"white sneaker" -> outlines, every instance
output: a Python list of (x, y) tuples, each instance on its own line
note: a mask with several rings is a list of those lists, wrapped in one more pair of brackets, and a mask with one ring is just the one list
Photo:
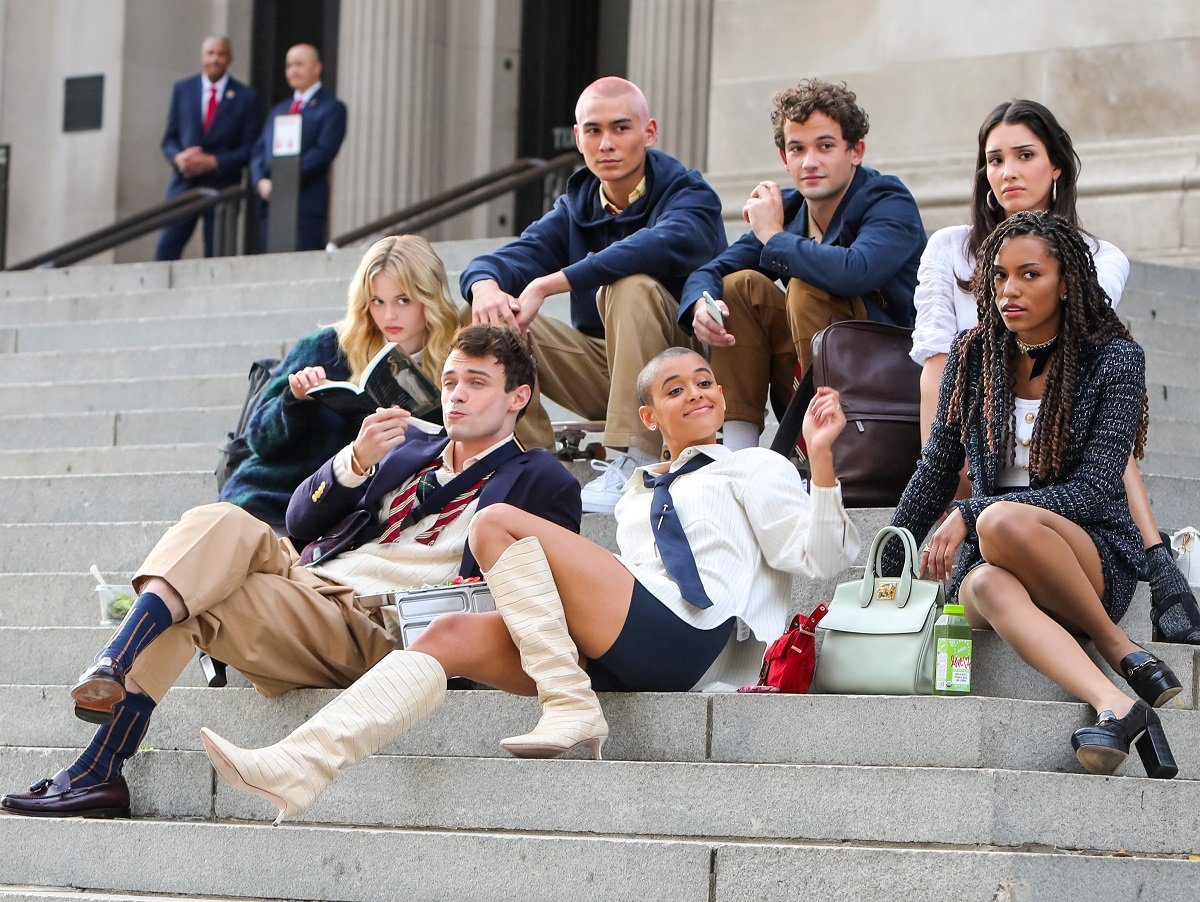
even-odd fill
[(636, 468), (634, 462), (626, 455), (622, 454), (611, 462), (594, 460), (590, 462), (591, 467), (603, 474), (584, 485), (581, 490), (582, 510), (586, 513), (612, 513), (626, 483)]

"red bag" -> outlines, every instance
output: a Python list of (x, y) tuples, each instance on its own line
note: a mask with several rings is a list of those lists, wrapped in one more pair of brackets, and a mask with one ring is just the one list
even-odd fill
[(755, 686), (742, 687), (737, 691), (743, 693), (778, 693), (804, 694), (808, 692), (813, 679), (816, 659), (815, 634), (816, 627), (828, 611), (826, 604), (819, 604), (808, 617), (801, 614), (795, 615), (788, 630), (768, 648), (764, 656), (759, 683)]

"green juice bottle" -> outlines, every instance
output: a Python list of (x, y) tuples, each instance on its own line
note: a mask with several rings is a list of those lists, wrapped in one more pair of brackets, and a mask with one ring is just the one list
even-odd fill
[(964, 614), (963, 605), (946, 604), (934, 627), (934, 648), (935, 656), (933, 693), (937, 695), (956, 696), (969, 694), (971, 686), (972, 629)]

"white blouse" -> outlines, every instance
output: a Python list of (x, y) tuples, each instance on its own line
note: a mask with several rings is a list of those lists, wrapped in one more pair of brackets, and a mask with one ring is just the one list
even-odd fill
[[(955, 334), (977, 324), (977, 305), (974, 295), (960, 287), (958, 279), (970, 280), (975, 263), (966, 256), (966, 243), (970, 228), (967, 224), (940, 229), (929, 239), (919, 265), (917, 285), (914, 296), (916, 315), (911, 358), (921, 366), (928, 357), (937, 354), (948, 354)], [(1119, 301), (1129, 274), (1129, 262), (1125, 255), (1111, 243), (1084, 235), (1085, 239), (1091, 248), (1099, 282), (1115, 308)]]
[[(750, 448), (734, 453), (719, 444), (686, 449), (670, 467), (675, 470), (699, 452), (713, 458), (713, 462), (676, 480), (671, 487), (672, 500), (693, 551), (701, 579), (713, 605), (701, 610), (683, 599), (677, 585), (670, 579), (659, 555), (650, 521), (653, 490), (644, 486), (642, 472), (664, 473), (663, 463), (637, 469), (616, 506), (618, 560), (675, 615), (698, 629), (713, 629), (731, 617), (737, 617), (737, 628), (726, 651), (740, 662), (733, 675), (716, 663), (709, 671), (722, 670), (725, 681), (739, 685), (755, 681), (764, 643), (772, 641), (785, 630), (790, 607), (792, 574), (831, 578), (853, 562), (861, 546), (859, 532), (842, 507), (840, 487), (813, 487), (810, 497), (793, 465), (782, 456), (765, 448)], [(753, 651), (733, 647), (752, 636), (758, 640)]]
[[(996, 486), (1004, 488), (1027, 487), (1029, 483), (1029, 469), (1030, 447), (1041, 403), (1040, 399), (1027, 399), (1016, 397), (1014, 401), (1014, 422), (1010, 424), (1009, 437), (996, 478)], [(1015, 453), (1012, 464), (1007, 463), (1015, 443)]]

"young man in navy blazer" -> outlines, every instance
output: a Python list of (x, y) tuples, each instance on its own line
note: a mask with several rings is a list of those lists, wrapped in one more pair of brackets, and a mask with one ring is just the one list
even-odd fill
[(443, 370), (442, 401), (447, 434), (430, 436), (410, 425), (407, 411), (383, 408), (365, 419), (358, 436), (295, 492), (288, 514), (288, 528), (299, 542), (336, 532), (343, 536), (336, 553), (307, 566), (291, 542), (240, 508), (222, 502), (193, 508), (163, 536), (132, 580), (140, 594), (120, 628), (72, 690), (77, 717), (101, 725), (87, 748), (71, 766), (0, 802), (10, 812), (41, 816), (130, 817), (129, 791), (121, 772), (124, 761), (136, 752), (153, 712), (198, 647), (237, 668), (266, 696), (301, 687), (346, 688), (396, 647), (390, 632), (357, 603), (356, 596), (396, 591), (482, 575), (465, 539), (475, 510), (503, 501), (577, 532), (581, 520), (580, 485), (558, 460), (544, 449), (526, 451), (512, 438), (515, 425), (530, 397), (535, 364), (524, 342), (505, 326), (473, 325), (459, 332)]
[(298, 212), (297, 250), (312, 250), (325, 248), (330, 189), (329, 171), (344, 139), (347, 125), (347, 112), (344, 104), (323, 88), (321, 81), (322, 66), (317, 49), (309, 44), (298, 44), (290, 48), (286, 56), (285, 78), (293, 91), (293, 98), (280, 102), (271, 109), (250, 161), (251, 182), (262, 201), (260, 206), (262, 245), (266, 249), (269, 224), (269, 202), (272, 190), (271, 174), (275, 117), (297, 112), (302, 116), (300, 166), (301, 182)]
[[(913, 297), (926, 237), (915, 200), (900, 180), (862, 165), (869, 119), (845, 85), (807, 79), (775, 96), (772, 115), (775, 143), (795, 189), (782, 190), (773, 180), (756, 185), (741, 212), (752, 230), (686, 281), (680, 300), (680, 323), (710, 348), (712, 367), (728, 401), (723, 441), (734, 450), (757, 444), (769, 391), (777, 409), (790, 398), (797, 361), (807, 370), (813, 335), (835, 320), (877, 320), (911, 328), (915, 315)], [(718, 302), (725, 322), (718, 324), (702, 301), (705, 290)]]
[[(233, 57), (229, 38), (212, 36), (204, 41), (201, 54), (202, 72), (175, 83), (161, 148), (173, 172), (165, 195), (168, 200), (192, 188), (225, 188), (239, 183), (259, 133), (258, 96), (254, 89), (234, 79), (228, 72)], [(156, 251), (156, 260), (178, 260), (195, 227), (196, 216), (167, 226), (161, 231)], [(203, 213), (204, 254), (212, 256), (214, 211)]]

